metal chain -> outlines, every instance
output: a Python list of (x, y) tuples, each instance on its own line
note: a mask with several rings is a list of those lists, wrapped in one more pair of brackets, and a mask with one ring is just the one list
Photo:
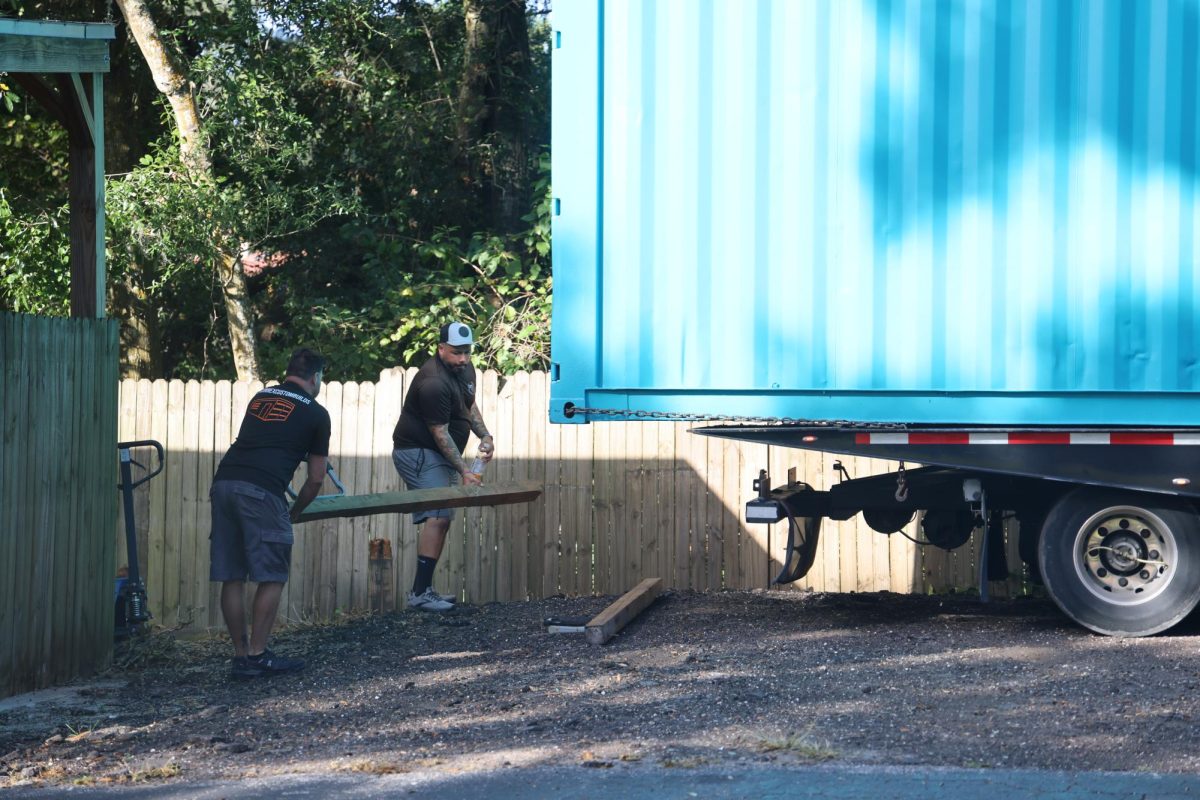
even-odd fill
[(570, 413), (623, 418), (632, 418), (671, 421), (704, 422), (733, 422), (751, 425), (798, 427), (904, 430), (909, 426), (903, 423), (870, 423), (861, 421), (841, 420), (818, 420), (784, 417), (762, 417), (620, 409), (573, 407)]

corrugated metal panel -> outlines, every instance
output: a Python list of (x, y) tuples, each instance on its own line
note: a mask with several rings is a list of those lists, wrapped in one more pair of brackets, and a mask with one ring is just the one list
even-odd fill
[(1192, 0), (759, 0), (606, 0), (557, 6), (554, 78), (555, 301), (553, 414), (566, 402), (704, 412), (949, 422), (1200, 424), (1200, 367), (1197, 195), (1200, 5)]

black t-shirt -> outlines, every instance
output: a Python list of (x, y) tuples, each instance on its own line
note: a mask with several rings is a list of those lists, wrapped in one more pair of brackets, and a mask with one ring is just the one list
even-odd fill
[(458, 374), (453, 372), (435, 355), (419, 369), (406, 395), (401, 414), (393, 433), (394, 448), (405, 449), (419, 447), (441, 452), (428, 427), (432, 425), (448, 425), (450, 436), (461, 453), (465, 448), (471, 432), (469, 411), (475, 403), (476, 377), (474, 367), (468, 362)]
[(250, 401), (236, 440), (220, 462), (213, 480), (241, 480), (249, 482), (282, 496), (299, 463), (310, 455), (328, 456), (331, 424), (328, 412), (295, 383), (291, 381), (259, 391)]

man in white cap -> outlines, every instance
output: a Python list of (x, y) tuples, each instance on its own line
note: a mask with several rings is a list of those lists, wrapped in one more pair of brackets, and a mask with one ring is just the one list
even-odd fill
[[(472, 472), (462, 456), (471, 433), (480, 438), (480, 457), (489, 462), (494, 454), (494, 441), (475, 402), (476, 374), (470, 359), (473, 343), (471, 328), (460, 322), (452, 322), (440, 328), (436, 354), (421, 367), (408, 390), (393, 436), (393, 462), (405, 485), (410, 490), (450, 486), (459, 484), (480, 485), (481, 477)], [(447, 611), (454, 607), (453, 597), (439, 594), (432, 589), (433, 572), (442, 551), (454, 513), (453, 508), (415, 512), (413, 522), (420, 526), (416, 575), (407, 599), (409, 607), (426, 611)]]

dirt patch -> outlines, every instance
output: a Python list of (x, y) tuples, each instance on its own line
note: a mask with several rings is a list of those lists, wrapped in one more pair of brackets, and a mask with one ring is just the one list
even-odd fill
[(1200, 642), (1194, 622), (1169, 635), (1131, 641), (1099, 637), (1070, 624), (1048, 600), (1024, 599), (979, 604), (976, 598), (780, 592), (668, 593), (605, 647), (589, 646), (579, 634), (546, 634), (542, 619), (595, 614), (613, 598), (557, 599), (466, 608), (445, 616), (407, 612), (284, 631), (273, 644), (276, 651), (309, 659), (309, 667), (296, 677), (233, 683), (227, 679), (229, 651), (223, 638), (185, 641), (160, 633), (118, 653), (121, 664), (96, 681), (48, 694), (13, 698), (0, 705), (0, 785), (169, 781), (290, 773), (456, 771), (549, 763), (602, 769), (629, 760), (676, 768), (744, 762), (894, 764), (1186, 772), (1200, 770)]

